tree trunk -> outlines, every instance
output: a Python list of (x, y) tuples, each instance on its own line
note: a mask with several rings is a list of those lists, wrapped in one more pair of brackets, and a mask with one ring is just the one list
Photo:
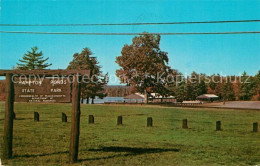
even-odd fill
[[(69, 161), (70, 164), (77, 162), (78, 158), (79, 143), (80, 127), (80, 116), (81, 112), (80, 107), (80, 91), (81, 85), (78, 81), (74, 81), (72, 87), (72, 103), (71, 122), (71, 131), (70, 142)], [(74, 80), (78, 80), (78, 76), (76, 75), (74, 75)], [(81, 79), (80, 77), (79, 80)]]
[(94, 104), (94, 98), (92, 98), (91, 104)]
[(87, 97), (87, 104), (89, 104), (89, 97)]
[(12, 80), (12, 74), (7, 74), (6, 77), (6, 86), (5, 111), (4, 127), (3, 144), (3, 158), (7, 159), (12, 158), (12, 154), (13, 136), (13, 122), (14, 104), (14, 84)]
[(83, 98), (81, 98), (81, 104), (83, 104)]

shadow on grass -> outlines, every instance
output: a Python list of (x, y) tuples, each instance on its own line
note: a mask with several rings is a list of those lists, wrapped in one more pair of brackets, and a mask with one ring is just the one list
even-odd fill
[[(34, 119), (32, 118), (15, 118), (14, 121), (19, 120), (23, 120)], [(4, 121), (4, 119), (0, 119), (0, 121)]]
[(105, 152), (127, 152), (135, 154), (153, 153), (165, 152), (172, 151), (178, 152), (180, 150), (178, 149), (169, 149), (165, 148), (167, 149), (161, 148), (144, 148), (128, 147), (122, 147), (112, 146), (110, 147), (103, 147), (99, 149), (89, 149), (88, 151), (96, 152), (100, 151)]
[(143, 148), (125, 147), (118, 147), (112, 146), (110, 147), (104, 147), (97, 149), (88, 149), (88, 151), (95, 152), (116, 152), (114, 153), (126, 152), (126, 154), (117, 154), (104, 157), (90, 158), (84, 159), (80, 159), (79, 162), (86, 161), (96, 160), (107, 159), (118, 157), (123, 157), (134, 156), (144, 154), (158, 153), (165, 152), (179, 152), (179, 149), (171, 148), (173, 149), (165, 148), (166, 149), (160, 148)]
[[(102, 157), (90, 158), (84, 159), (80, 159), (78, 160), (79, 162), (86, 161), (100, 160), (105, 159), (109, 159), (117, 157), (121, 157), (134, 156), (144, 154), (158, 153), (165, 152), (179, 152), (179, 149), (173, 149), (175, 148), (170, 149), (166, 148), (167, 149), (159, 148), (142, 148), (124, 147), (116, 147), (113, 146), (109, 147), (104, 147), (97, 149), (89, 149), (85, 151), (96, 152), (116, 152), (114, 153), (126, 152), (126, 154), (116, 154), (108, 156)], [(64, 151), (62, 152), (47, 153), (37, 154), (32, 154), (18, 155), (14, 155), (13, 158), (22, 158), (39, 157), (64, 154), (69, 154), (69, 151)]]
[(66, 154), (70, 152), (68, 151), (63, 151), (65, 152), (60, 152), (48, 153), (36, 154), (32, 154), (18, 155), (14, 155), (13, 158), (25, 158), (36, 157), (51, 156), (51, 155)]
[(34, 118), (16, 118), (13, 120), (25, 120), (32, 119)]

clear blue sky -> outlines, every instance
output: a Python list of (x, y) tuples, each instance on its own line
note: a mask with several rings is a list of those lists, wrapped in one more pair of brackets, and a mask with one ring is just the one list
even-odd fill
[[(23, 0), (1, 0), (0, 20), (0, 24), (62, 24), (85, 23), (117, 23), (140, 22), (162, 22), (185, 21), (235, 20), (252, 19), (260, 19), (260, 0), (243, 0), (238, 1), (224, 0), (217, 1), (207, 0), (196, 0), (190, 1), (186, 0), (166, 1), (161, 0), (155, 1), (132, 1), (128, 0), (108, 1), (103, 1), (99, 0), (87, 1), (33, 0), (21, 1)], [(220, 35), (186, 36), (162, 36), (161, 41), (161, 49), (169, 53), (170, 65), (183, 73), (190, 73), (193, 71), (209, 74), (217, 73), (230, 74), (237, 74), (241, 73), (245, 70), (250, 74), (256, 74), (260, 67), (260, 34), (250, 35)], [(59, 68), (62, 69), (67, 67), (68, 63), (72, 60), (72, 56), (75, 52), (79, 52), (85, 47), (89, 47), (95, 54), (100, 62), (103, 71), (108, 72), (111, 76), (119, 68), (115, 61), (115, 57), (120, 55), (121, 50), (124, 44), (130, 44), (133, 36), (103, 36), (55, 35), (11, 34), (0, 34), (0, 69), (10, 69), (14, 66), (27, 50), (34, 46), (38, 46), (53, 65), (51, 68), (55, 69)], [(260, 23), (231, 23), (233, 24), (167, 25), (139, 26), (68, 27), (0, 27), (0, 30), (11, 31), (37, 31), (60, 32), (171, 32), (195, 32), (236, 31), (260, 31)]]

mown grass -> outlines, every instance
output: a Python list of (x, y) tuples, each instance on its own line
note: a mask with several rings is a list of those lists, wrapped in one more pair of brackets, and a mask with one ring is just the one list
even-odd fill
[[(252, 133), (252, 123), (256, 121), (260, 122), (260, 111), (246, 110), (234, 110), (197, 108), (171, 108), (152, 106), (120, 106), (98, 105), (82, 105), (79, 156), (79, 162), (74, 165), (223, 165), (253, 165), (260, 164), (260, 133)], [(68, 165), (68, 154), (70, 135), (70, 122), (71, 104), (37, 104), (15, 103), (15, 109), (17, 120), (14, 121), (13, 159), (2, 161), (6, 164), (11, 165)], [(3, 136), (4, 103), (0, 103), (0, 138), (4, 137)], [(149, 128), (145, 126), (147, 117), (153, 117), (154, 127)], [(215, 131), (215, 122), (220, 119), (222, 122), (223, 131)], [(40, 122), (33, 122), (33, 112), (37, 110), (40, 114)], [(64, 112), (68, 115), (68, 123), (61, 123), (61, 113)], [(123, 115), (123, 126), (117, 126), (116, 122), (118, 115)], [(88, 117), (92, 113), (95, 118), (95, 124), (88, 125)], [(186, 130), (181, 128), (182, 122), (187, 117), (189, 128)]]

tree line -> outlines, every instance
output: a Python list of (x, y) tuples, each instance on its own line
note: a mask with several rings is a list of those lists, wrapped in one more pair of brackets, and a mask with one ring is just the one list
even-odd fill
[[(160, 43), (161, 39), (160, 35), (154, 35), (144, 32), (143, 34), (133, 37), (131, 44), (125, 44), (121, 51), (121, 55), (117, 57), (115, 61), (120, 67), (116, 72), (116, 74), (122, 84), (124, 84), (130, 88), (115, 87), (110, 87), (106, 86), (108, 82), (108, 73), (104, 74), (102, 71), (98, 61), (89, 48), (84, 48), (81, 52), (73, 54), (73, 60), (68, 64), (67, 69), (82, 69), (89, 70), (91, 81), (85, 80), (89, 83), (82, 83), (82, 87), (81, 92), (82, 98), (86, 99), (88, 104), (90, 100), (93, 104), (96, 97), (103, 98), (107, 96), (125, 96), (131, 93), (138, 92), (144, 94), (145, 98), (145, 102), (148, 102), (148, 97), (153, 93), (166, 97), (172, 95), (176, 97), (178, 101), (189, 100), (195, 100), (197, 96), (207, 93), (212, 93), (218, 95), (223, 100), (260, 100), (260, 71), (254, 76), (250, 76), (245, 72), (240, 76), (222, 76), (219, 74), (208, 75), (194, 72), (189, 76), (183, 76), (182, 73), (175, 69), (172, 69), (169, 65), (168, 53), (160, 49)], [(42, 51), (39, 51), (37, 47), (34, 47), (24, 55), (17, 65), (17, 69), (26, 70), (45, 69), (53, 64), (47, 63), (50, 58), (44, 58)]]
[(224, 101), (245, 100), (260, 100), (260, 70), (255, 76), (251, 76), (244, 72), (239, 76), (222, 76), (219, 74), (214, 74), (209, 76), (205, 74), (199, 74), (194, 71), (191, 75), (184, 79), (184, 81), (170, 86), (174, 94), (179, 101), (188, 100), (195, 100), (197, 96), (204, 94), (216, 94), (220, 99)]
[(260, 94), (260, 71), (254, 76), (250, 76), (245, 72), (240, 76), (226, 76), (224, 77), (218, 74), (209, 76), (205, 74), (199, 74), (194, 72), (189, 76), (185, 77), (177, 70), (171, 68), (168, 64), (169, 60), (168, 57), (168, 53), (160, 49), (160, 35), (152, 35), (148, 33), (144, 33), (141, 35), (137, 36), (132, 39), (132, 43), (129, 45), (127, 44), (122, 48), (121, 55), (116, 58), (116, 62), (121, 67), (116, 72), (121, 82), (131, 86), (138, 92), (145, 94), (145, 102), (148, 102), (147, 98), (152, 93), (156, 93), (159, 95), (166, 97), (172, 95), (176, 96), (178, 101), (189, 100), (195, 100), (197, 96), (207, 93), (213, 93), (219, 96), (223, 100), (251, 100), (254, 96), (258, 96), (257, 100), (260, 100), (259, 96)]

